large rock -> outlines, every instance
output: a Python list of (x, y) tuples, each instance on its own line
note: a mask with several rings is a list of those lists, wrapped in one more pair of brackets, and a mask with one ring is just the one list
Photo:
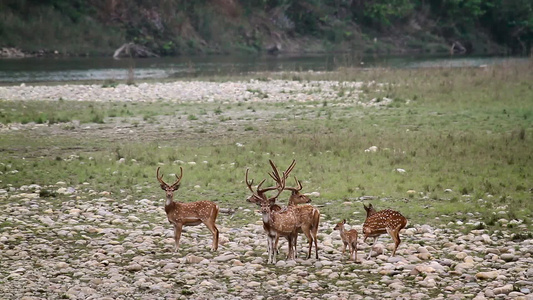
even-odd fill
[(497, 271), (490, 271), (488, 272), (480, 272), (475, 275), (477, 279), (484, 280), (491, 280), (497, 278), (497, 277), (499, 274), (499, 272)]

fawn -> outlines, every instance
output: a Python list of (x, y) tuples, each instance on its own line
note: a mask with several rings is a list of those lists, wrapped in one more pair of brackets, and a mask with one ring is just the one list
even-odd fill
[(351, 260), (356, 261), (357, 259), (357, 237), (358, 235), (356, 230), (354, 229), (347, 231), (344, 228), (345, 223), (346, 225), (346, 221), (344, 218), (343, 221), (338, 223), (337, 224), (334, 229), (334, 230), (338, 230), (340, 231), (340, 235), (343, 242), (343, 247), (342, 254), (344, 255), (347, 246), (349, 246), (350, 255), (349, 253), (349, 255)]

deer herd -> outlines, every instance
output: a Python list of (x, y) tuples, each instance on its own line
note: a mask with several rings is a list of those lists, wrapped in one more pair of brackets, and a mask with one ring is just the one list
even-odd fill
[[(302, 183), (294, 176), (295, 187), (286, 186), (286, 181), (296, 164), (295, 159), (281, 175), (273, 160), (268, 160), (273, 171), (268, 174), (275, 182), (274, 186), (262, 187), (266, 179), (261, 180), (254, 190), (253, 179), (249, 180), (249, 168), (245, 173), (245, 182), (252, 195), (248, 197), (247, 202), (253, 203), (260, 207), (262, 217), (263, 227), (267, 237), (268, 263), (275, 264), (278, 251), (278, 241), (280, 237), (286, 238), (288, 245), (287, 259), (295, 259), (297, 255), (297, 242), (298, 234), (302, 233), (307, 237), (308, 243), (307, 260), (311, 257), (314, 244), (316, 258), (318, 259), (318, 242), (317, 235), (321, 216), (318, 208), (310, 204), (311, 200), (308, 196), (301, 193)], [(213, 238), (211, 251), (218, 251), (219, 231), (215, 223), (220, 209), (216, 203), (206, 200), (186, 203), (173, 201), (174, 192), (178, 190), (183, 176), (183, 170), (180, 166), (180, 176), (176, 175), (176, 181), (170, 185), (164, 182), (158, 166), (156, 173), (156, 177), (166, 194), (165, 209), (168, 220), (174, 227), (175, 251), (178, 251), (181, 234), (183, 226), (195, 226), (203, 223), (211, 231)], [(399, 212), (389, 209), (376, 211), (372, 205), (367, 206), (363, 204), (366, 214), (366, 219), (362, 225), (363, 243), (369, 236), (374, 238), (367, 260), (371, 258), (372, 248), (381, 234), (388, 233), (394, 242), (394, 247), (391, 256), (394, 256), (401, 241), (399, 233), (407, 224), (407, 219)], [(349, 258), (357, 262), (357, 229), (345, 230), (346, 219), (344, 219), (335, 225), (334, 230), (339, 230), (343, 245), (342, 255), (344, 255), (347, 245), (349, 248)], [(275, 203), (283, 191), (291, 191), (286, 208)], [(274, 192), (273, 196), (268, 197), (266, 192)]]

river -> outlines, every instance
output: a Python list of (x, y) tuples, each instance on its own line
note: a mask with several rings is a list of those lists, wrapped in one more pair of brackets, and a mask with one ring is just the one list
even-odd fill
[(310, 71), (332, 71), (341, 66), (364, 68), (384, 67), (401, 68), (448, 67), (460, 67), (464, 66), (473, 67), (502, 63), (509, 60), (519, 60), (528, 58), (449, 56), (361, 56), (345, 54), (337, 55), (276, 56), (262, 55), (189, 56), (137, 59), (119, 59), (97, 57), (83, 58), (78, 57), (44, 58), (0, 59), (0, 84), (14, 84), (38, 82), (73, 82), (126, 80), (131, 66), (134, 73), (134, 79), (165, 79), (204, 76), (217, 76), (247, 74), (253, 72)]

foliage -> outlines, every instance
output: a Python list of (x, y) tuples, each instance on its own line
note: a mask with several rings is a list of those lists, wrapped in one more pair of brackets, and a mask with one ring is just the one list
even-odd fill
[(370, 26), (376, 26), (379, 28), (387, 28), (393, 25), (404, 21), (409, 15), (414, 13), (413, 9), (414, 7), (413, 1), (407, 0), (396, 0), (392, 1), (382, 0), (376, 0), (372, 1), (357, 1), (361, 5), (354, 8), (354, 14), (359, 15), (363, 23)]
[[(221, 1), (207, 0), (197, 1), (177, 0), (159, 1), (47, 0), (8, 0), (0, 2), (0, 46), (16, 46), (30, 51), (59, 49), (63, 52), (85, 53), (89, 52), (102, 53), (131, 41), (144, 45), (162, 55), (174, 55), (204, 52), (259, 51), (275, 40), (308, 37), (324, 41), (335, 46), (351, 41), (353, 45), (367, 42), (369, 50), (378, 51), (383, 47), (370, 44), (373, 37), (386, 37), (396, 39), (431, 34), (440, 42), (462, 41), (472, 51), (476, 40), (489, 38), (517, 53), (529, 54), (533, 43), (533, 2), (528, 0), (431, 0), (427, 1), (411, 0), (285, 0)], [(362, 38), (354, 42), (354, 33), (372, 36), (371, 40)], [(424, 49), (423, 45), (413, 47), (419, 50)]]

